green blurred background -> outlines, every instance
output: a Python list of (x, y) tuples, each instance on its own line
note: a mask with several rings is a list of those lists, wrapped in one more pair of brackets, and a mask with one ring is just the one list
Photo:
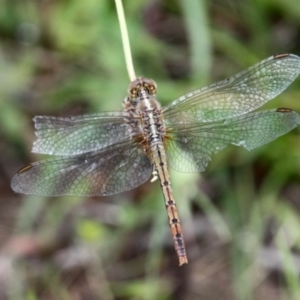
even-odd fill
[[(0, 299), (85, 299), (190, 299), (229, 299), (300, 299), (300, 224), (299, 220), (300, 200), (300, 137), (298, 128), (269, 144), (250, 152), (232, 145), (214, 156), (205, 173), (199, 174), (183, 174), (170, 171), (183, 229), (190, 263), (179, 268), (173, 245), (159, 183), (147, 183), (132, 191), (106, 198), (46, 198), (13, 194), (10, 188), (10, 181), (15, 172), (24, 165), (42, 158), (30, 152), (35, 137), (32, 119), (35, 115), (65, 116), (120, 109), (129, 81), (126, 69), (114, 1), (102, 0), (45, 1), (1, 0), (0, 5), (0, 280)], [(159, 101), (164, 105), (186, 92), (234, 74), (273, 54), (284, 52), (300, 54), (300, 0), (210, 1), (185, 0), (143, 1), (125, 0), (125, 8), (136, 73), (157, 80)], [(300, 78), (281, 95), (264, 107), (288, 107), (300, 113)]]

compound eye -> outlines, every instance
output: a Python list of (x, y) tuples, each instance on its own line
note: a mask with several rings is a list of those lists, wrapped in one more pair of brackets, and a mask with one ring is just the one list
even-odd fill
[(156, 84), (154, 80), (147, 78), (143, 78), (143, 86), (147, 89), (150, 94), (155, 94), (157, 90), (156, 88)]
[(147, 89), (150, 94), (154, 94), (156, 93), (156, 89), (154, 85), (146, 82), (144, 82), (143, 85), (143, 87)]
[(130, 90), (130, 94), (131, 98), (136, 98), (137, 94), (137, 88), (135, 88), (137, 87), (133, 88)]
[[(136, 79), (130, 83), (127, 92), (128, 90), (128, 94), (136, 94), (138, 89), (141, 87), (141, 80), (142, 79), (138, 78)], [(135, 93), (134, 91), (135, 89)]]
[(150, 85), (148, 89), (151, 94), (155, 94), (156, 93), (156, 89), (154, 85)]

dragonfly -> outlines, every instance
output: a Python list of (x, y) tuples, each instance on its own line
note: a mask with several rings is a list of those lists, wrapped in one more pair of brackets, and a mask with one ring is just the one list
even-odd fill
[(176, 207), (169, 176), (168, 167), (181, 172), (200, 172), (204, 171), (213, 154), (232, 144), (251, 150), (267, 143), (288, 132), (300, 124), (300, 115), (291, 109), (279, 108), (252, 112), (275, 97), (288, 87), (300, 73), (300, 57), (292, 54), (277, 54), (266, 59), (232, 77), (185, 94), (162, 108), (157, 98), (157, 84), (151, 79), (140, 77), (130, 83), (127, 95), (123, 101), (123, 110), (119, 111), (67, 117), (35, 116), (34, 120), (37, 139), (34, 143), (32, 152), (51, 155), (55, 157), (32, 163), (20, 169), (13, 178), (11, 184), (12, 189), (18, 193), (48, 196), (72, 195), (77, 196), (109, 196), (133, 189), (146, 182), (152, 177), (152, 181), (158, 178), (163, 194), (175, 248), (179, 261), (179, 265), (188, 264), (188, 259), (180, 221)]

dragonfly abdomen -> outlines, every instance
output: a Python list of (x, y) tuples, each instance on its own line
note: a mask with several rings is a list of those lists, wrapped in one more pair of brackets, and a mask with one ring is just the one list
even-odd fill
[(179, 260), (179, 266), (188, 262), (182, 230), (177, 210), (169, 177), (167, 166), (165, 151), (164, 147), (162, 142), (153, 144), (151, 147), (151, 150), (154, 164), (158, 174), (164, 198), (170, 226), (174, 242), (174, 246)]

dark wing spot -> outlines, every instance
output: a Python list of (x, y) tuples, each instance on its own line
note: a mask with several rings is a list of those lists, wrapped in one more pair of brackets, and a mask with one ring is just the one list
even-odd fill
[(279, 59), (284, 58), (290, 55), (286, 53), (282, 53), (274, 55), (274, 59)]
[(291, 112), (292, 110), (288, 108), (277, 108), (276, 112), (286, 113), (287, 112)]
[(32, 165), (30, 164), (20, 169), (17, 173), (20, 174), (25, 172), (32, 168)]

